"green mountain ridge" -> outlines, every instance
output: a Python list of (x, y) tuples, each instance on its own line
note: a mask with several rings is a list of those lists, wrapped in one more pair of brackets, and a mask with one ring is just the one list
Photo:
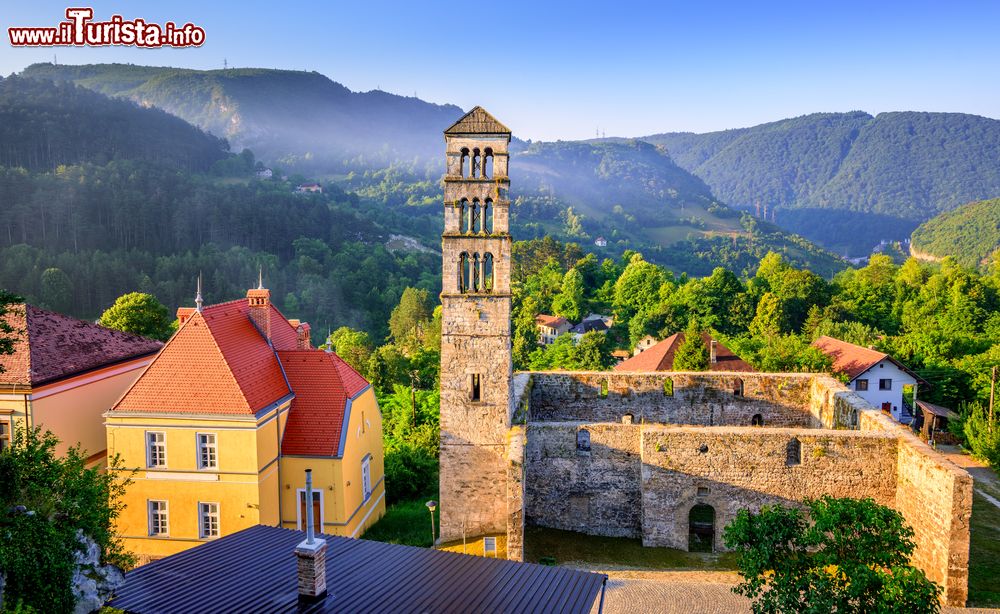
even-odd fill
[(344, 161), (354, 159), (354, 166), (382, 166), (394, 160), (436, 155), (441, 129), (463, 113), (454, 105), (440, 105), (380, 91), (354, 92), (316, 72), (267, 69), (200, 70), (118, 64), (56, 65), (45, 63), (28, 66), (21, 74), (27, 78), (69, 81), (109, 96), (127, 98), (142, 105), (160, 108), (232, 143), (235, 149), (250, 148), (262, 159), (305, 167), (329, 169), (346, 166)]
[(912, 234), (910, 250), (913, 255), (923, 259), (938, 259), (949, 256), (953, 258), (961, 264), (972, 267), (985, 265), (1000, 247), (1000, 197), (995, 199), (972, 202), (938, 215), (920, 225)]
[(818, 113), (740, 129), (701, 134), (669, 133), (646, 136), (642, 140), (665, 146), (677, 164), (703, 179), (717, 197), (737, 207), (752, 209), (759, 203), (777, 209), (777, 223), (835, 250), (860, 256), (881, 239), (904, 239), (919, 223), (963, 203), (1000, 194), (1000, 120), (958, 113), (889, 112), (874, 116), (858, 111), (848, 113)]

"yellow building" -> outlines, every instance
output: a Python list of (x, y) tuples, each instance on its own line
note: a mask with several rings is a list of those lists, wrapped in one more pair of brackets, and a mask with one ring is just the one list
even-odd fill
[(8, 444), (14, 429), (35, 426), (51, 431), (60, 439), (56, 452), (63, 455), (70, 446), (80, 445), (90, 467), (106, 465), (106, 436), (102, 416), (134, 382), (163, 344), (158, 341), (110, 329), (26, 304), (18, 304), (10, 307), (2, 319), (14, 329), (14, 354), (0, 356), (0, 449)]
[(287, 320), (270, 302), (268, 289), (250, 289), (246, 299), (202, 308), (178, 310), (181, 326), (134, 385), (106, 415), (108, 454), (121, 453), (125, 467), (137, 468), (117, 527), (128, 548), (142, 558), (157, 558), (257, 524), (298, 528), (305, 527), (304, 468), (312, 469), (314, 493), (312, 505), (315, 526), (332, 535), (358, 536), (385, 513), (381, 417), (371, 385), (334, 353), (310, 347), (308, 325)]

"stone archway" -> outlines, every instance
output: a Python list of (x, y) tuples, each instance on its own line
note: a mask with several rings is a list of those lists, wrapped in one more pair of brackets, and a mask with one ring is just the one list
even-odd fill
[(701, 502), (692, 507), (688, 515), (688, 552), (714, 552), (716, 514), (715, 509), (710, 505)]

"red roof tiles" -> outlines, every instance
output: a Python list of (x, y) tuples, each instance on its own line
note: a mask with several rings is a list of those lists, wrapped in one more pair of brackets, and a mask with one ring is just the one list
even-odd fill
[(556, 328), (563, 325), (567, 325), (570, 323), (564, 317), (545, 314), (538, 314), (535, 319), (536, 325), (547, 326), (547, 327)]
[(927, 382), (887, 354), (873, 349), (860, 346), (827, 336), (821, 336), (811, 344), (833, 360), (832, 368), (835, 373), (845, 373), (851, 381), (859, 376), (883, 360), (887, 359), (901, 369), (923, 383)]
[(295, 395), (280, 447), (283, 455), (340, 456), (340, 443), (347, 410), (347, 401), (369, 385), (366, 381), (336, 354), (318, 350), (278, 351), (281, 362)]
[[(652, 346), (637, 355), (622, 362), (613, 368), (618, 371), (644, 372), (661, 371), (672, 371), (674, 358), (677, 349), (684, 341), (685, 333), (676, 333)], [(726, 372), (730, 371), (745, 372), (750, 372), (754, 370), (750, 365), (741, 359), (725, 346), (720, 343), (716, 342), (716, 362), (710, 363), (709, 370)], [(702, 333), (702, 338), (708, 348), (713, 338), (707, 333)]]
[(206, 307), (201, 313), (193, 313), (112, 411), (119, 412), (149, 412), (238, 415), (252, 415), (294, 394), (282, 442), (282, 453), (309, 456), (336, 456), (340, 454), (340, 441), (348, 400), (368, 386), (368, 382), (337, 355), (316, 349), (297, 349), (297, 331), (273, 305), (268, 304), (271, 338), (270, 345), (252, 320), (246, 299)]
[(14, 354), (0, 356), (0, 385), (37, 386), (99, 368), (152, 354), (163, 346), (161, 342), (132, 334), (105, 328), (95, 324), (26, 304), (12, 305), (3, 317), (15, 330)]

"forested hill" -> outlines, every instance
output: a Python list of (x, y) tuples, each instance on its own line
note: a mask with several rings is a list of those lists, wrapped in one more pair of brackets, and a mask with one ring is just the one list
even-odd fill
[(62, 165), (88, 162), (101, 164), (118, 159), (153, 162), (194, 171), (203, 171), (228, 155), (226, 143), (163, 111), (142, 108), (129, 101), (111, 99), (69, 83), (58, 84), (15, 77), (0, 78), (0, 166), (25, 168), (31, 170), (50, 170)]
[(665, 145), (677, 164), (705, 180), (716, 196), (734, 206), (752, 208), (757, 203), (777, 208), (777, 223), (836, 250), (863, 254), (881, 239), (904, 239), (919, 223), (963, 203), (1000, 194), (1000, 120), (959, 113), (892, 112), (872, 116), (862, 112), (813, 114), (747, 128), (703, 134), (671, 133), (642, 137), (648, 142)]
[(146, 106), (156, 106), (218, 136), (228, 138), (234, 149), (250, 148), (262, 159), (305, 168), (328, 170), (349, 165), (375, 167), (417, 156), (436, 159), (440, 154), (442, 130), (462, 115), (462, 109), (452, 105), (438, 105), (381, 91), (354, 92), (316, 72), (261, 69), (196, 70), (116, 64), (72, 65), (35, 64), (22, 71), (24, 77), (70, 81), (110, 96), (127, 98)]
[(929, 259), (936, 259), (951, 256), (960, 263), (972, 267), (983, 265), (1000, 249), (1000, 198), (973, 202), (941, 214), (922, 224), (912, 235), (911, 252), (918, 257)]
[(769, 223), (751, 218), (717, 200), (705, 183), (678, 166), (663, 147), (635, 140), (610, 143), (548, 142), (515, 148), (511, 161), (511, 174), (517, 179), (512, 187), (514, 232), (519, 239), (550, 236), (591, 245), (599, 237), (609, 242), (606, 248), (590, 247), (603, 255), (616, 256), (626, 249), (640, 249), (647, 257), (678, 272), (707, 275), (716, 265), (748, 273), (768, 251), (774, 251), (825, 276), (831, 276), (845, 264), (832, 254)]

